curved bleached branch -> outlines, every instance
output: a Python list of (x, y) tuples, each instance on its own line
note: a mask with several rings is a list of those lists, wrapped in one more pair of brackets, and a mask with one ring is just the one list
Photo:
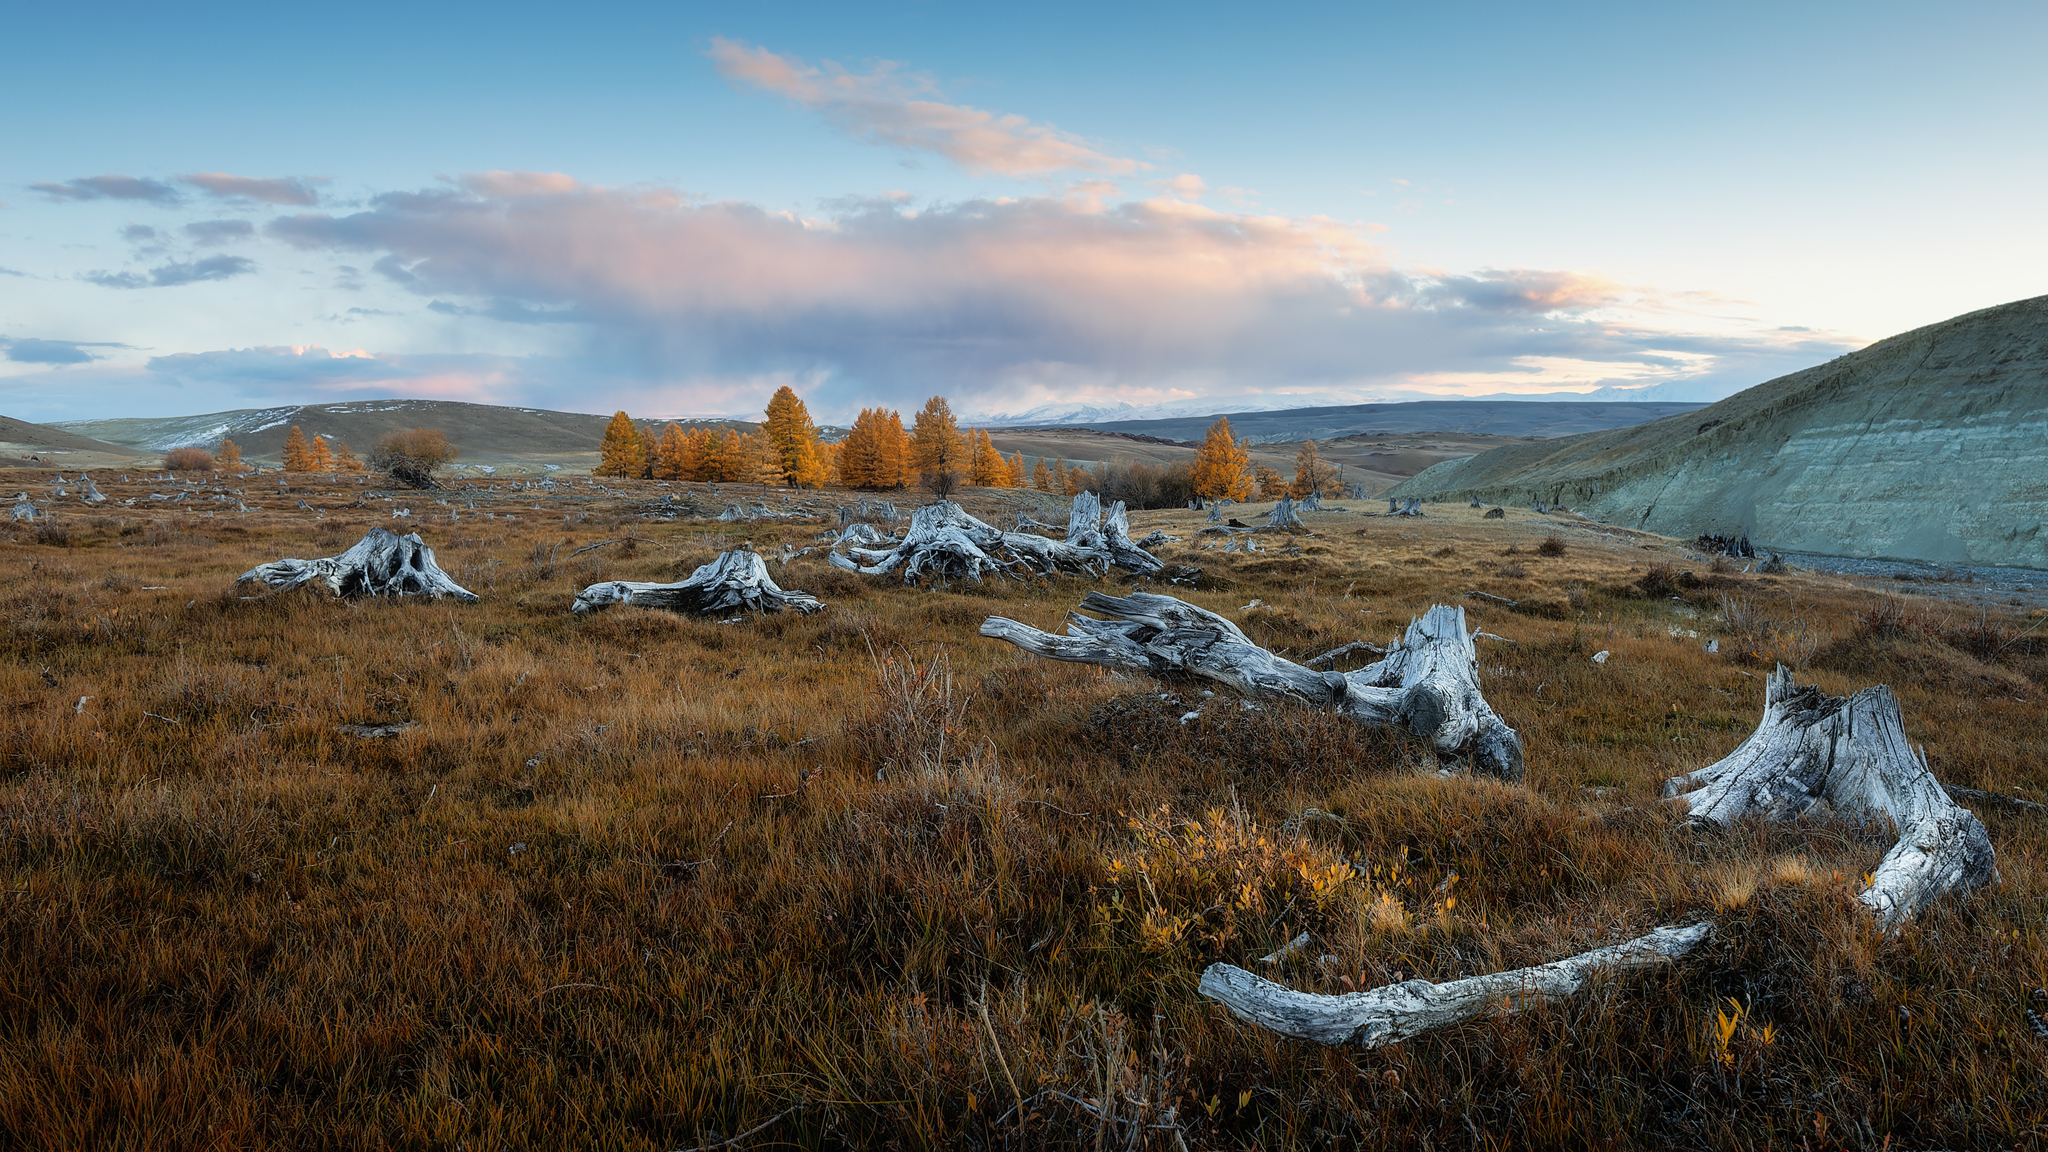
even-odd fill
[(236, 583), (260, 582), (280, 592), (318, 581), (339, 597), (423, 595), (435, 600), (445, 595), (466, 603), (478, 602), (479, 597), (458, 584), (436, 565), (433, 552), (416, 532), (402, 536), (378, 527), (349, 549), (338, 556), (312, 559), (283, 559), (259, 566), (241, 575)]
[(1542, 965), (1437, 984), (1417, 979), (1347, 995), (1321, 995), (1296, 991), (1229, 964), (1212, 964), (1201, 977), (1199, 993), (1222, 1003), (1238, 1018), (1289, 1037), (1330, 1045), (1384, 1046), (1474, 1018), (1492, 1010), (1515, 1012), (1537, 1003), (1565, 998), (1582, 990), (1595, 976), (1666, 965), (1685, 955), (1712, 934), (1710, 922), (1683, 927), (1661, 927), (1631, 941)]
[(1217, 681), (1251, 697), (1293, 699), (1331, 709), (1367, 725), (1399, 727), (1431, 743), (1438, 753), (1454, 760), (1469, 759), (1477, 769), (1511, 780), (1522, 777), (1523, 761), (1519, 736), (1494, 713), (1479, 690), (1476, 655), (1461, 607), (1436, 606), (1411, 623), (1405, 635), (1379, 662), (1348, 674), (1317, 672), (1263, 650), (1223, 616), (1170, 596), (1140, 592), (1124, 597), (1089, 592), (1082, 606), (1109, 619), (1070, 614), (1066, 636), (1058, 636), (1003, 617), (989, 617), (979, 634), (1004, 641), (1045, 657), (1143, 672), (1156, 676), (1191, 675)]

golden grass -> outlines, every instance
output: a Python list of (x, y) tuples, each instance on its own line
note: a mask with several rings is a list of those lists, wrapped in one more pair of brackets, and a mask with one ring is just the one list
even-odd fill
[[(599, 578), (672, 579), (740, 541), (805, 543), (817, 527), (643, 522), (634, 502), (656, 492), (481, 493), (454, 523), (430, 495), (397, 496), (423, 518), (399, 522), (352, 483), (267, 492), (250, 513), (66, 507), (55, 531), (15, 528), (0, 565), (0, 1144), (42, 1148), (677, 1147), (733, 1136), (786, 1112), (752, 1146), (1619, 1148), (2029, 1146), (2048, 1135), (2048, 1050), (2022, 1013), (2046, 1007), (2040, 820), (1987, 808), (2004, 883), (1886, 939), (1849, 899), (1890, 833), (1823, 820), (1699, 838), (1655, 803), (1662, 780), (1718, 759), (1754, 727), (1769, 662), (1784, 658), (1835, 694), (1889, 681), (1944, 780), (2038, 799), (2048, 630), (2013, 640), (2031, 622), (1882, 597), (1842, 579), (1715, 572), (1655, 538), (1442, 506), (1422, 520), (1320, 515), (1299, 550), (1231, 556), (1193, 546), (1191, 513), (1135, 515), (1189, 538), (1165, 558), (1204, 569), (1204, 591), (1162, 587), (1240, 621), (1257, 641), (1302, 658), (1360, 637), (1383, 643), (1430, 603), (1479, 590), (1519, 602), (1514, 610), (1472, 602), (1488, 699), (1524, 735), (1527, 782), (1438, 778), (1420, 746), (1300, 708), (1244, 709), (1223, 695), (1035, 659), (973, 633), (989, 613), (1052, 627), (1093, 582), (911, 589), (796, 559), (777, 578), (825, 596), (828, 612), (717, 622), (628, 608), (572, 619), (573, 591)], [(1616, 981), (1574, 1001), (1372, 1052), (1324, 1050), (1252, 1031), (1193, 993), (1207, 962), (1249, 963), (1304, 930), (1317, 938), (1284, 978), (1323, 992), (1534, 964), (1705, 914), (1724, 924), (1703, 957), (1665, 976)], [(375, 525), (418, 529), (483, 604), (337, 603), (310, 592), (243, 598), (232, 577), (278, 555), (331, 555)], [(342, 724), (412, 723), (389, 740), (342, 735)], [(151, 489), (103, 482), (117, 501)]]

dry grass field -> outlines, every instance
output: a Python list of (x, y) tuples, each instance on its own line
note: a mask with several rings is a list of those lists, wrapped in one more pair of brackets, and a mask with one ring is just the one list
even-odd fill
[[(1135, 514), (1184, 537), (1163, 555), (1202, 574), (1180, 593), (1297, 659), (1361, 637), (1382, 644), (1432, 602), (1464, 603), (1478, 627), (1485, 694), (1526, 743), (1524, 783), (1438, 776), (1425, 747), (1322, 715), (1038, 659), (975, 634), (991, 613), (1049, 628), (1101, 581), (915, 589), (796, 558), (776, 578), (827, 599), (822, 614), (696, 620), (632, 607), (572, 618), (572, 593), (601, 578), (674, 579), (740, 542), (804, 544), (825, 525), (645, 520), (652, 484), (545, 497), (512, 490), (363, 500), (360, 485), (250, 483), (246, 514), (203, 493), (169, 511), (142, 484), (103, 484), (117, 503), (10, 530), (0, 576), (0, 1146), (47, 1149), (689, 1148), (732, 1140), (747, 1148), (2024, 1148), (2048, 1143), (2048, 1011), (2043, 818), (1983, 804), (2003, 882), (1883, 937), (1850, 899), (1891, 833), (1827, 820), (1703, 837), (1656, 801), (1662, 780), (1721, 758), (1754, 727), (1774, 660), (1837, 694), (1889, 682), (1944, 781), (2048, 800), (2041, 754), (2048, 634), (2036, 615), (1962, 608), (1836, 577), (1715, 571), (1674, 543), (1561, 518), (1433, 506), (1422, 520), (1327, 512), (1250, 556), (1197, 546), (1192, 512)], [(1709, 915), (1722, 925), (1703, 952), (1665, 973), (1617, 978), (1572, 1001), (1372, 1051), (1326, 1049), (1262, 1035), (1194, 994), (1205, 964), (1253, 961), (1303, 930), (1318, 941), (1279, 978), (1323, 992), (1521, 967)], [(374, 526), (419, 530), (480, 604), (368, 602), (236, 590), (235, 575), (267, 559), (335, 554)], [(402, 726), (383, 739), (344, 733), (345, 725)]]

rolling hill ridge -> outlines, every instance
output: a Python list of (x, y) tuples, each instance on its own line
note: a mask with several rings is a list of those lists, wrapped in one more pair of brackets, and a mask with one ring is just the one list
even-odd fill
[(1978, 311), (1892, 337), (1824, 364), (1752, 387), (1706, 408), (1633, 427), (1512, 445), (1431, 467), (1393, 489), (1389, 495), (1511, 503), (1560, 503), (1599, 520), (1675, 536), (1747, 532), (1760, 546), (1844, 556), (2048, 568), (2048, 295)]

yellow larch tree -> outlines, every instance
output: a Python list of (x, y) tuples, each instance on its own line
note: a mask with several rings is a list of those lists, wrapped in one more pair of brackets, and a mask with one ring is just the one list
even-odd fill
[(358, 474), (366, 471), (365, 465), (352, 451), (344, 441), (336, 440), (332, 449), (332, 467), (335, 472), (349, 474)]
[(324, 437), (315, 435), (308, 445), (308, 471), (319, 472), (333, 472), (333, 454)]
[(1297, 453), (1295, 477), (1289, 493), (1297, 499), (1304, 499), (1313, 492), (1333, 497), (1339, 494), (1338, 468), (1321, 456), (1315, 441), (1305, 440)]
[(817, 451), (818, 431), (803, 402), (788, 385), (778, 389), (766, 407), (766, 419), (762, 432), (775, 446), (784, 482), (803, 487), (814, 487), (823, 480), (818, 471)]
[(1008, 477), (1008, 487), (1021, 489), (1027, 486), (1029, 478), (1023, 453), (1019, 450), (1007, 461)]
[(231, 439), (223, 439), (215, 454), (216, 468), (230, 475), (236, 475), (248, 470), (239, 448)]
[(1032, 486), (1036, 489), (1042, 491), (1051, 491), (1054, 483), (1052, 472), (1041, 455), (1037, 460), (1032, 472)]
[(945, 397), (933, 396), (917, 414), (910, 436), (910, 470), (930, 489), (942, 496), (951, 492), (969, 474), (970, 456), (966, 439), (962, 434)]
[(1193, 486), (1196, 494), (1207, 499), (1228, 498), (1242, 502), (1251, 498), (1253, 478), (1248, 452), (1235, 438), (1227, 418), (1219, 418), (1210, 428), (1193, 465)]
[(311, 454), (305, 437), (300, 427), (294, 424), (289, 430), (282, 451), (282, 459), (283, 469), (287, 472), (303, 472), (311, 470)]
[(972, 484), (976, 486), (993, 487), (1008, 487), (1009, 469), (1007, 463), (993, 445), (987, 430), (974, 430), (971, 434), (973, 446), (970, 470)]
[(647, 466), (646, 446), (637, 427), (627, 413), (622, 410), (617, 412), (607, 425), (600, 447), (601, 458), (596, 474), (623, 477), (640, 477)]
[(654, 452), (654, 474), (656, 479), (670, 481), (687, 479), (687, 456), (689, 444), (688, 434), (677, 423), (669, 422), (664, 427)]
[(1254, 475), (1257, 486), (1257, 497), (1261, 500), (1277, 500), (1289, 494), (1289, 484), (1281, 473), (1265, 465), (1261, 464), (1254, 467)]

